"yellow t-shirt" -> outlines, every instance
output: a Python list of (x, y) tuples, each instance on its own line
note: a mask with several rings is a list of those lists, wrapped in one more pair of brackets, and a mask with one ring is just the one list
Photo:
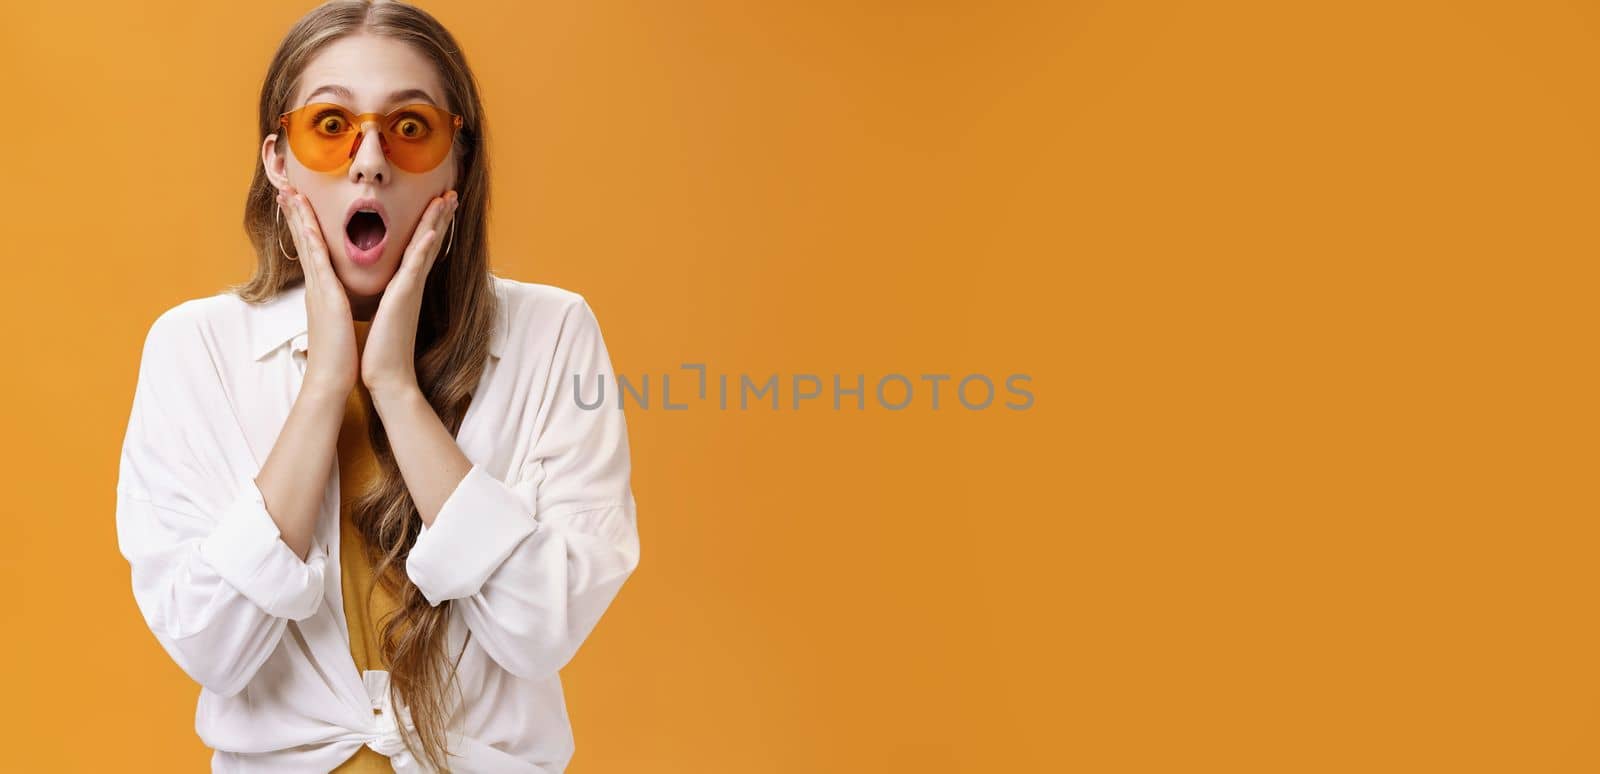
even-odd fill
[[(369, 556), (364, 542), (353, 521), (349, 504), (377, 473), (377, 462), (368, 439), (366, 413), (371, 397), (359, 379), (347, 402), (337, 444), (341, 492), (340, 561), (344, 611), (347, 619), (351, 653), (358, 670), (386, 670), (388, 666), (381, 652), (379, 626), (382, 618), (397, 607), (397, 601), (376, 582), (373, 574), (375, 557)], [(394, 773), (387, 757), (363, 745), (355, 754), (332, 771), (342, 774)], [(358, 353), (363, 351), (372, 322), (357, 320), (355, 326)]]

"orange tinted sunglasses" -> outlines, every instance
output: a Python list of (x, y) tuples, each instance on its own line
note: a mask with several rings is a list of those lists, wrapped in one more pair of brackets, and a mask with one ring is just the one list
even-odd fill
[(285, 128), (289, 145), (302, 165), (317, 172), (341, 173), (353, 159), (365, 135), (362, 129), (368, 121), (377, 122), (380, 131), (379, 138), (384, 155), (400, 169), (414, 173), (424, 173), (438, 166), (448, 154), (456, 132), (463, 124), (463, 117), (425, 103), (402, 106), (386, 114), (372, 113), (357, 114), (340, 104), (323, 102), (309, 104), (282, 114), (278, 122)]

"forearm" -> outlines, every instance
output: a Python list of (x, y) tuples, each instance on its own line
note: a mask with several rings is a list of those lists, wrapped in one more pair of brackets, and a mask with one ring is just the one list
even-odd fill
[(255, 481), (262, 494), (267, 510), (277, 525), (285, 543), (304, 561), (311, 547), (327, 480), (331, 472), (347, 396), (306, 382), (302, 388), (275, 443)]
[(404, 480), (424, 524), (430, 527), (446, 501), (472, 467), (472, 463), (461, 450), (455, 439), (434, 412), (421, 391), (413, 388), (372, 394), (374, 406), (381, 419)]

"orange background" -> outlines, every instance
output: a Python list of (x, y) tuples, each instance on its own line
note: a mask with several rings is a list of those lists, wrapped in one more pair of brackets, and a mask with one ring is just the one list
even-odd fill
[[(802, 410), (630, 410), (642, 564), (564, 676), (581, 772), (1596, 771), (1600, 627), (1596, 622), (1596, 207), (1600, 194), (1600, 6), (1533, 1), (1261, 3), (431, 3), (480, 76), (494, 135), (493, 267), (503, 275), (575, 289), (592, 301), (619, 372), (660, 374), (703, 361), (717, 374), (1032, 375), (1032, 410), (940, 408), (832, 412), (830, 394)], [(139, 618), (113, 529), (114, 483), (143, 334), (160, 311), (245, 278), (254, 262), (238, 222), (258, 147), (253, 107), (271, 50), (308, 3), (13, 3), (0, 30), (10, 116), (3, 121), (8, 420), (0, 734), (9, 771), (205, 770), (209, 754), (192, 732), (196, 687), (165, 655)]]

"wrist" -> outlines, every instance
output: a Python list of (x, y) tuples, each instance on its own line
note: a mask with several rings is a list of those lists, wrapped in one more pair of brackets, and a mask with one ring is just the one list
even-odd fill
[(344, 402), (354, 388), (354, 384), (346, 384), (339, 380), (320, 377), (308, 371), (303, 379), (300, 394), (311, 399), (329, 401)]
[(426, 399), (419, 387), (415, 384), (405, 384), (392, 386), (381, 385), (368, 387), (367, 389), (375, 408), (381, 416), (384, 412), (411, 402), (420, 402), (426, 404)]

